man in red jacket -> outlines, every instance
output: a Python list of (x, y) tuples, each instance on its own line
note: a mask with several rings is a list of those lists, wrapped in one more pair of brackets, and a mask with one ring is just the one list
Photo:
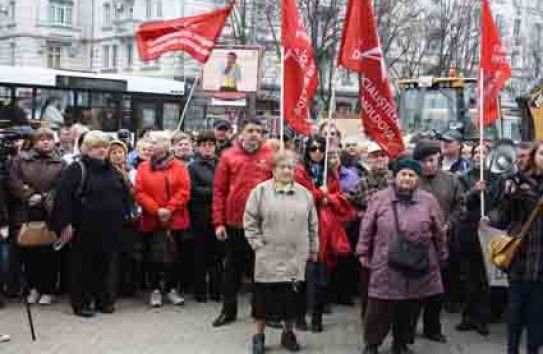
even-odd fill
[(215, 328), (235, 321), (237, 314), (237, 293), (240, 286), (243, 273), (252, 266), (253, 252), (244, 235), (243, 228), (243, 217), (247, 200), (252, 189), (262, 182), (272, 178), (272, 164), (273, 152), (263, 144), (264, 140), (262, 122), (255, 117), (244, 122), (243, 129), (240, 136), (240, 142), (229, 150), (225, 151), (221, 158), (215, 174), (213, 197), (213, 221), (217, 238), (226, 242), (226, 255), (223, 279), (223, 306), (220, 316), (212, 323)]

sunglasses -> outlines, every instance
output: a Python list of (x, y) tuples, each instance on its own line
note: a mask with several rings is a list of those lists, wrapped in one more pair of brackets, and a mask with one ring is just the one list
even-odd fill
[(323, 152), (323, 151), (322, 147), (318, 146), (313, 146), (310, 148), (310, 152), (315, 152), (320, 151), (318, 152)]

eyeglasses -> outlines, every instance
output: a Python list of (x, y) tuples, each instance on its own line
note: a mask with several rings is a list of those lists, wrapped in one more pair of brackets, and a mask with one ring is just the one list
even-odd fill
[(322, 147), (318, 146), (313, 146), (310, 148), (310, 152), (315, 152), (320, 151), (318, 152), (323, 152), (323, 151)]
[(357, 147), (357, 144), (349, 143), (345, 145), (346, 148), (355, 147)]

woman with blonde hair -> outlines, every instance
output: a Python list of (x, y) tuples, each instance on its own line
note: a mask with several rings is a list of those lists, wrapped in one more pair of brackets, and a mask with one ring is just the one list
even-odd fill
[[(182, 241), (186, 239), (186, 235), (189, 227), (189, 217), (188, 206), (191, 188), (189, 173), (184, 163), (175, 159), (170, 152), (171, 148), (170, 134), (164, 132), (152, 132), (149, 137), (152, 148), (151, 159), (142, 163), (139, 167), (135, 185), (136, 199), (143, 209), (140, 221), (140, 230), (144, 233), (143, 240), (152, 290), (149, 302), (152, 307), (162, 307), (162, 294), (166, 294), (169, 301), (175, 305), (183, 305), (184, 299), (177, 290), (177, 285), (179, 280), (177, 270), (179, 254), (182, 250)], [(164, 278), (164, 289), (162, 285), (162, 278)]]
[(118, 254), (125, 244), (125, 225), (131, 219), (130, 210), (130, 191), (122, 174), (107, 160), (110, 138), (102, 131), (91, 131), (86, 134), (81, 146), (82, 158), (69, 166), (61, 178), (54, 205), (54, 226), (63, 243), (70, 243), (71, 301), (74, 314), (83, 317), (93, 317), (96, 311), (104, 313), (111, 313), (115, 312), (116, 288), (116, 275), (115, 268)]

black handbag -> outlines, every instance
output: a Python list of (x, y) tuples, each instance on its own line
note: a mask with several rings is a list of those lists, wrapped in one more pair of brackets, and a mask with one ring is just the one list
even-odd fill
[(392, 205), (394, 215), (395, 227), (395, 231), (391, 237), (391, 246), (389, 250), (389, 266), (393, 269), (399, 272), (406, 277), (412, 279), (420, 278), (428, 274), (430, 266), (429, 251), (429, 245), (424, 242), (418, 242), (407, 239), (400, 230), (396, 202), (393, 200)]

